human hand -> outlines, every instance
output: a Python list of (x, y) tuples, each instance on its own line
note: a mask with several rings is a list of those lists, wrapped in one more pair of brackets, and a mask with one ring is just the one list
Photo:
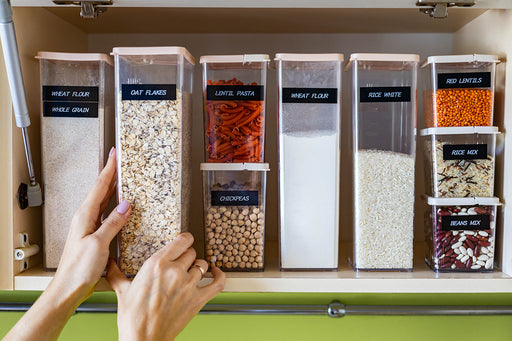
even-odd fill
[(109, 244), (126, 222), (131, 212), (130, 204), (125, 200), (117, 206), (103, 222), (101, 220), (102, 216), (108, 205), (110, 199), (115, 192), (117, 183), (116, 172), (116, 149), (112, 148), (106, 165), (98, 177), (93, 187), (73, 218), (59, 265), (52, 284), (58, 286), (59, 290), (75, 295), (83, 302), (93, 291), (108, 263), (109, 249)]
[(183, 233), (147, 260), (132, 281), (126, 278), (121, 272), (114, 261), (110, 261), (107, 273), (107, 279), (116, 292), (118, 299), (118, 319), (119, 339), (124, 341), (129, 340), (142, 340), (146, 341), (161, 340), (173, 340), (176, 336), (210, 299), (214, 297), (224, 288), (225, 280), (225, 274), (219, 269), (213, 266), (212, 273), (214, 277), (213, 282), (203, 287), (197, 285), (208, 268), (206, 261), (201, 259), (197, 260), (196, 253), (192, 247), (194, 237), (189, 233)]

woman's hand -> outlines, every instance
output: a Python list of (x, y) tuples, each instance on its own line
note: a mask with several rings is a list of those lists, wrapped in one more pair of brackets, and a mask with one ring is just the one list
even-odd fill
[(205, 260), (196, 260), (196, 252), (192, 248), (193, 238), (190, 233), (183, 233), (155, 254), (145, 262), (133, 281), (126, 278), (121, 272), (114, 261), (110, 261), (107, 275), (107, 279), (115, 290), (118, 297), (118, 319), (119, 339), (124, 341), (129, 340), (173, 340), (176, 336), (210, 299), (214, 297), (224, 288), (225, 280), (225, 274), (219, 269), (213, 266), (212, 273), (214, 277), (213, 282), (203, 287), (197, 286), (208, 266)]

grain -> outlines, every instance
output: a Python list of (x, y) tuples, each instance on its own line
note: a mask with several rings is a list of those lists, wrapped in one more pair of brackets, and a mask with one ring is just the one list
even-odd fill
[(435, 104), (435, 115), (433, 125), (426, 125), (429, 126), (443, 127), (458, 126), (491, 126), (493, 117), (493, 95), (491, 90), (487, 89), (471, 89), (438, 89), (433, 96), (433, 100)]
[(356, 157), (356, 192), (354, 261), (356, 269), (364, 270), (387, 269), (412, 269), (413, 253), (414, 185), (414, 157), (406, 154), (374, 150), (358, 150)]

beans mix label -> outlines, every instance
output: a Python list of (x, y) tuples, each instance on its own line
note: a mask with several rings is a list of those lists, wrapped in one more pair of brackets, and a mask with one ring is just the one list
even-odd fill
[(207, 81), (206, 94), (206, 110), (207, 114), (206, 133), (208, 162), (263, 162), (264, 106), (264, 86), (255, 83), (245, 84), (234, 77), (232, 80)]

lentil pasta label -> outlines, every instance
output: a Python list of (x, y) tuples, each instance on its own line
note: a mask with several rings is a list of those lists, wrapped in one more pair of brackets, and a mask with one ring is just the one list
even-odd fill
[(491, 87), (491, 72), (477, 72), (475, 73), (439, 73), (437, 78), (438, 84), (438, 89), (461, 88), (487, 88)]
[(441, 220), (442, 231), (463, 230), (490, 230), (490, 215), (455, 215), (453, 216), (442, 216)]
[(399, 87), (360, 87), (360, 103), (377, 102), (411, 102), (411, 87), (407, 86), (403, 86)]
[(264, 98), (264, 86), (260, 85), (207, 85), (206, 94), (208, 100), (231, 100), (254, 101), (262, 101)]
[(443, 147), (443, 160), (468, 160), (483, 159), (487, 159), (487, 144), (473, 144), (452, 145), (445, 144)]

